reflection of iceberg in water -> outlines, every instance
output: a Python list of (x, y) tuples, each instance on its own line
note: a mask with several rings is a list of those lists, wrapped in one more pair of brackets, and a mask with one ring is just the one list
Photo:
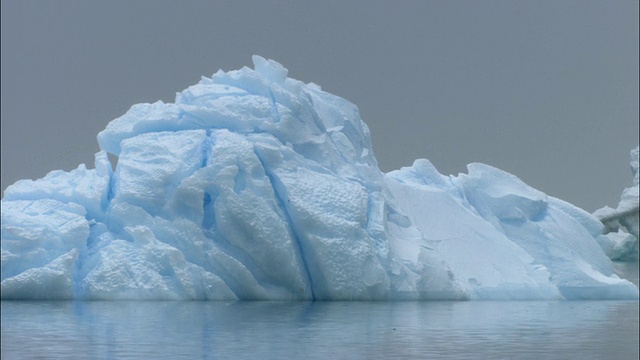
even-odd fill
[[(628, 359), (637, 358), (638, 315), (637, 302), (607, 301), (424, 302), (42, 302), (35, 306), (33, 302), (6, 302), (2, 303), (3, 356), (20, 359), (27, 349), (30, 357), (65, 358), (84, 353), (89, 358), (118, 358), (133, 354), (143, 354), (149, 358), (211, 358), (297, 358), (316, 359), (339, 358), (454, 358), (552, 358), (557, 355), (574, 358), (605, 358)], [(32, 324), (38, 324), (36, 334)], [(68, 356), (55, 356), (62, 352)]]
[[(602, 226), (592, 215), (532, 188), (513, 175), (484, 164), (469, 164), (467, 175), (442, 176), (427, 159), (418, 160), (411, 166), (384, 175), (377, 167), (367, 126), (360, 120), (356, 106), (317, 87), (287, 77), (287, 70), (275, 62), (254, 56), (255, 70), (246, 68), (225, 73), (221, 71), (176, 95), (176, 103), (138, 104), (97, 135), (102, 151), (96, 154), (95, 170), (82, 165), (72, 172), (54, 171), (38, 181), (22, 180), (8, 188), (2, 201), (2, 299), (257, 299), (354, 300), (383, 299), (597, 299), (638, 298), (638, 287), (614, 275), (611, 263), (598, 244)], [(106, 152), (118, 157), (117, 168), (112, 172)]]

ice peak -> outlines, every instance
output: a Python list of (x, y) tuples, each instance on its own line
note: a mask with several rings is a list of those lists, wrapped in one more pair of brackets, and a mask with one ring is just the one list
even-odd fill
[(252, 58), (255, 70), (263, 76), (273, 82), (283, 84), (287, 77), (288, 70), (283, 66), (279, 63), (275, 61), (270, 59), (268, 60), (258, 55), (253, 55)]

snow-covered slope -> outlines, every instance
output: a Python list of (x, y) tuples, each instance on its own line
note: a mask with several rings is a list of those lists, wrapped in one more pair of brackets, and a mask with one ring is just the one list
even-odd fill
[[(611, 263), (597, 242), (603, 227), (594, 216), (531, 188), (513, 175), (483, 164), (469, 164), (469, 173), (453, 177), (442, 176), (427, 160), (417, 160), (413, 166), (383, 175), (371, 150), (369, 130), (361, 120), (356, 106), (341, 98), (322, 91), (319, 86), (290, 79), (281, 64), (255, 56), (255, 69), (220, 72), (177, 94), (175, 103), (137, 104), (97, 135), (101, 150), (96, 156), (95, 170), (82, 165), (70, 172), (54, 171), (38, 181), (22, 180), (8, 188), (2, 201), (2, 299), (286, 299), (315, 300), (422, 299), (638, 299), (638, 287), (614, 275)], [(106, 152), (118, 157), (117, 168), (112, 172)]]

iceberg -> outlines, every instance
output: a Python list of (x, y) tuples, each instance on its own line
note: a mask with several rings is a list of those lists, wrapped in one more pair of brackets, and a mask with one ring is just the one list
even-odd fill
[(630, 162), (632, 173), (634, 177), (632, 186), (625, 189), (622, 194), (616, 210), (606, 206), (593, 213), (604, 225), (603, 232), (605, 235), (599, 238), (601, 245), (607, 254), (612, 260), (625, 261), (638, 261), (638, 257), (639, 219), (640, 215), (639, 206), (639, 177), (638, 173), (639, 159), (639, 146), (631, 151)]
[[(2, 299), (54, 299), (109, 300), (127, 299), (296, 300), (638, 299), (638, 287), (614, 274), (612, 263), (600, 246), (604, 226), (596, 217), (568, 203), (531, 188), (515, 176), (485, 164), (471, 163), (466, 174), (445, 177), (426, 159), (416, 160), (412, 166), (382, 174), (373, 153), (369, 131), (355, 105), (318, 87), (289, 78), (287, 70), (277, 62), (254, 55), (254, 69), (220, 71), (177, 94), (174, 103), (137, 104), (97, 135), (101, 151), (96, 154), (94, 170), (82, 165), (70, 172), (54, 171), (37, 180), (21, 180), (6, 189), (2, 202), (1, 229)], [(114, 170), (108, 159), (108, 152), (118, 159)]]

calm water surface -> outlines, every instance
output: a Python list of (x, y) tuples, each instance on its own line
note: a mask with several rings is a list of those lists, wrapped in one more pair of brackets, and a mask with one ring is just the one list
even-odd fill
[(264, 359), (287, 358), (321, 359), (366, 358), (458, 358), (477, 359), (504, 358), (557, 359), (638, 359), (638, 302), (610, 301), (464, 302), (116, 302), (15, 302), (3, 301), (1, 305), (2, 317), (2, 359), (57, 358), (116, 359), (191, 359), (238, 358)]

